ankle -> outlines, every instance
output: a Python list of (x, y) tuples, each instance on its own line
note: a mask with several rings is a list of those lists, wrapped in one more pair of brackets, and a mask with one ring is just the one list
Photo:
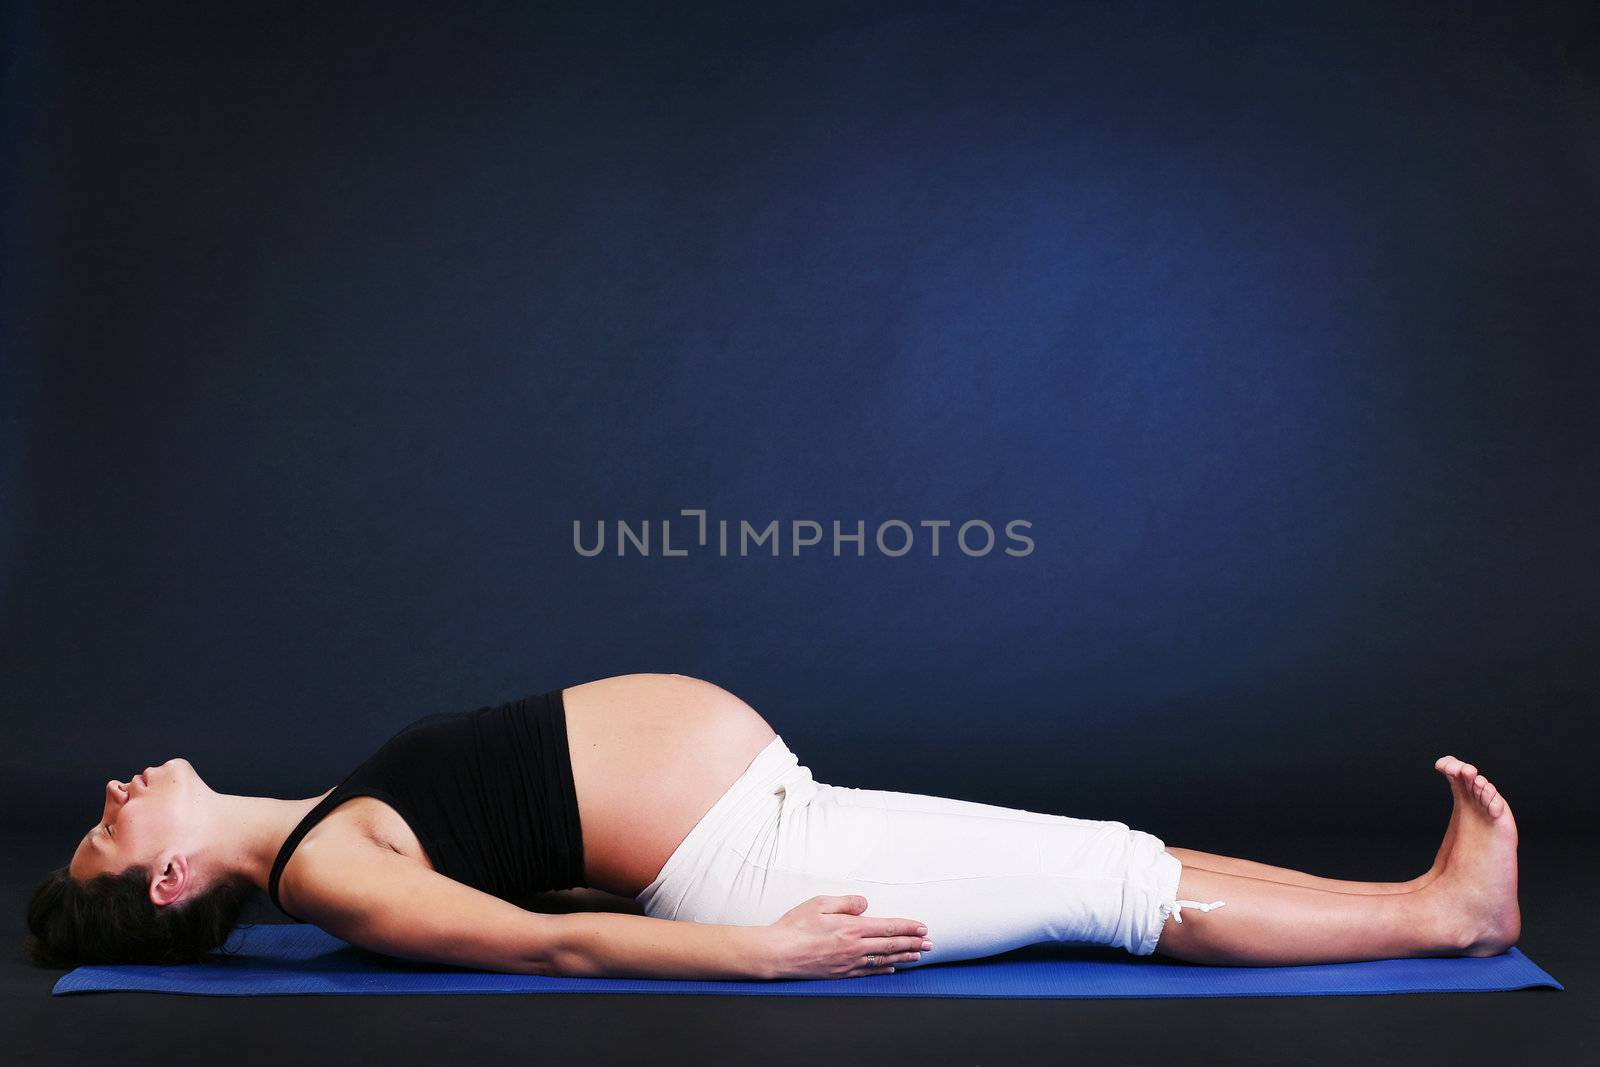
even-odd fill
[(1447, 894), (1438, 886), (1424, 886), (1411, 897), (1417, 904), (1416, 927), (1419, 937), (1419, 947), (1429, 954), (1440, 955), (1458, 955), (1464, 952), (1483, 935), (1481, 920), (1461, 906), (1458, 894)]

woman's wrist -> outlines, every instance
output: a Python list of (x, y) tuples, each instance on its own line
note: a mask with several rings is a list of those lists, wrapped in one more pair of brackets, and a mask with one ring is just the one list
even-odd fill
[(742, 958), (749, 960), (749, 973), (744, 976), (751, 979), (766, 980), (780, 979), (787, 976), (784, 932), (777, 927), (768, 925), (735, 928), (748, 932), (749, 944)]

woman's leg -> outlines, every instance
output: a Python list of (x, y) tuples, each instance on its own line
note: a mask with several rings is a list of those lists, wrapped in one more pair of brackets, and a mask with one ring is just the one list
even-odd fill
[(1154, 837), (1119, 822), (1077, 819), (933, 796), (809, 783), (794, 790), (772, 820), (755, 820), (722, 839), (714, 856), (697, 858), (692, 865), (701, 872), (686, 892), (670, 894), (671, 905), (648, 912), (674, 919), (740, 925), (767, 925), (804, 900), (820, 895), (862, 895), (869, 902), (865, 915), (905, 917), (926, 923), (933, 948), (899, 968), (983, 957), (1042, 942), (1089, 943), (1149, 955), (1160, 932), (1160, 901), (1175, 899), (1182, 864)]
[(1491, 956), (1505, 951), (1520, 937), (1520, 912), (1517, 901), (1516, 826), (1508, 805), (1486, 778), (1453, 757), (1444, 757), (1435, 765), (1450, 778), (1457, 798), (1456, 835), (1445, 869), (1428, 885), (1414, 892), (1391, 894), (1349, 894), (1261, 880), (1197, 868), (1184, 869), (1178, 895), (1200, 901), (1225, 900), (1225, 906), (1206, 913), (1179, 910), (1180, 924), (1169, 919), (1155, 950), (1189, 962), (1249, 965), (1275, 965), (1441, 955)]
[[(647, 914), (678, 920), (764, 926), (812, 896), (858, 894), (868, 899), (867, 915), (897, 916), (926, 922), (933, 948), (909, 966), (987, 956), (1043, 941), (1085, 942), (1203, 962), (1273, 964), (1502, 951), (1516, 938), (1514, 825), (1498, 797), (1504, 818), (1463, 811), (1448, 866), (1434, 882), (1417, 892), (1373, 895), (1339, 893), (1184, 867), (1156, 838), (1117, 822), (1081, 820), (936, 797), (817, 784), (799, 766), (766, 808), (765, 798), (672, 860), (660, 891), (648, 894)], [(1202, 914), (1186, 898), (1225, 904)]]
[(1223, 900), (1226, 906), (1201, 914), (1188, 907), (1180, 910), (1181, 924), (1169, 917), (1154, 951), (1160, 954), (1195, 963), (1266, 966), (1461, 954), (1466, 946), (1453, 923), (1428, 891), (1388, 894), (1354, 894), (1334, 892), (1193, 868), (1184, 868), (1178, 896), (1201, 902)]

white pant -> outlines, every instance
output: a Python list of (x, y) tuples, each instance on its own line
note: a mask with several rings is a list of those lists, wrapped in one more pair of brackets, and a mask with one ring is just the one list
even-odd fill
[(1160, 839), (1119, 822), (1084, 820), (952, 799), (817, 783), (781, 738), (774, 738), (681, 842), (654, 881), (636, 898), (648, 916), (715, 924), (767, 925), (812, 896), (860, 894), (869, 901), (865, 914), (922, 921), (934, 946), (918, 963), (933, 963), (987, 956), (1042, 941), (1080, 942), (1119, 947), (1138, 955), (1151, 955), (1175, 900), (1182, 866)]

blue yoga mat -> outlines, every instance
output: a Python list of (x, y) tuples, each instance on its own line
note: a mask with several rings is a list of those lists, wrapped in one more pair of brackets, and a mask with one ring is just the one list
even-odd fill
[(727, 981), (579, 978), (515, 975), (410, 963), (360, 950), (312, 925), (266, 924), (239, 927), (216, 962), (175, 966), (133, 965), (79, 967), (61, 978), (52, 991), (57, 995), (92, 992), (139, 991), (218, 996), (343, 994), (636, 993), (814, 996), (889, 996), (999, 998), (1129, 998), (1322, 995), (1509, 990), (1561, 984), (1517, 950), (1489, 958), (1427, 958), (1326, 965), (1256, 968), (1198, 966), (1083, 947), (1042, 945), (980, 960), (928, 965), (884, 975), (839, 980)]

